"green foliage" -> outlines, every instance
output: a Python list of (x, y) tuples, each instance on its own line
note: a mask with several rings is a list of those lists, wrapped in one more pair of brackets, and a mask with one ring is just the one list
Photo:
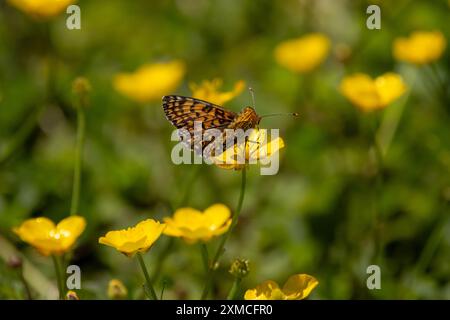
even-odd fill
[[(168, 59), (183, 59), (188, 67), (184, 82), (174, 94), (189, 95), (188, 83), (220, 77), (228, 88), (241, 78), (256, 91), (256, 108), (259, 114), (278, 112), (300, 112), (300, 118), (268, 118), (261, 123), (264, 128), (279, 128), (287, 147), (281, 151), (280, 172), (274, 176), (260, 176), (257, 168), (250, 168), (247, 179), (247, 191), (239, 222), (229, 240), (214, 279), (213, 295), (225, 299), (234, 280), (228, 273), (231, 262), (238, 257), (250, 260), (250, 274), (242, 280), (240, 294), (269, 278), (282, 284), (293, 273), (309, 273), (320, 281), (311, 297), (318, 299), (357, 299), (450, 298), (450, 244), (448, 219), (450, 195), (450, 102), (436, 99), (437, 91), (421, 69), (396, 62), (391, 53), (393, 39), (417, 29), (441, 31), (450, 41), (447, 1), (379, 1), (382, 11), (382, 30), (368, 31), (365, 26), (367, 1), (227, 1), (81, 1), (82, 30), (66, 30), (64, 14), (48, 22), (37, 22), (2, 1), (0, 11), (0, 232), (20, 249), (25, 247), (10, 230), (26, 218), (44, 215), (56, 221), (69, 215), (75, 154), (76, 120), (70, 83), (80, 75), (91, 82), (90, 105), (86, 110), (86, 141), (82, 174), (79, 214), (87, 218), (87, 229), (79, 240), (71, 262), (82, 268), (82, 298), (105, 298), (108, 281), (117, 277), (127, 285), (131, 298), (143, 298), (142, 277), (135, 262), (98, 243), (98, 237), (115, 228), (124, 228), (146, 218), (160, 219), (172, 214), (196, 168), (188, 165), (175, 166), (170, 159), (172, 126), (165, 120), (160, 101), (139, 106), (123, 97), (113, 89), (112, 80), (116, 73), (135, 69), (142, 64)], [(411, 91), (384, 111), (366, 114), (354, 108), (338, 91), (339, 82), (345, 73), (362, 72), (375, 76), (392, 70), (403, 75)], [(317, 30), (329, 35), (334, 46), (344, 43), (354, 50), (349, 60), (342, 64), (333, 48), (326, 62), (310, 75), (296, 75), (275, 64), (272, 51), (278, 42)], [(164, 285), (164, 299), (200, 298), (206, 276), (198, 249), (175, 238), (160, 273), (153, 281), (158, 297)], [(188, 186), (188, 200), (181, 205), (203, 209), (214, 203), (224, 203), (234, 209), (239, 195), (240, 173), (203, 165), (195, 181)], [(380, 171), (375, 167), (372, 147), (374, 122), (392, 124), (392, 111), (401, 108), (401, 116)], [(25, 293), (19, 277), (0, 260), (0, 299), (23, 299)], [(371, 264), (380, 264), (382, 272), (382, 290), (369, 291), (366, 286), (366, 267)], [(144, 258), (151, 274), (170, 240), (163, 236)], [(448, 49), (436, 65), (448, 85), (450, 54)], [(250, 95), (245, 92), (226, 106), (236, 111), (251, 103)], [(45, 59), (51, 59), (53, 82), (48, 93), (46, 87)], [(18, 132), (33, 116), (40, 120), (20, 139)], [(379, 232), (382, 240), (381, 260), (374, 242), (374, 232)], [(13, 140), (18, 146), (5, 158), (4, 151)], [(373, 211), (380, 211), (379, 222), (374, 230)], [(208, 242), (209, 252), (213, 252), (220, 241)], [(51, 274), (51, 264), (42, 265), (45, 274)]]

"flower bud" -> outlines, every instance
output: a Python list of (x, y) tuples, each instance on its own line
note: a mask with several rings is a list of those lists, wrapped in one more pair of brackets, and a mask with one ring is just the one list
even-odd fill
[(229, 272), (231, 274), (235, 277), (238, 278), (243, 278), (247, 276), (249, 272), (249, 261), (246, 259), (235, 259), (231, 265)]
[(89, 92), (91, 91), (91, 87), (90, 83), (87, 78), (82, 77), (78, 77), (73, 81), (72, 86), (72, 90), (75, 95), (77, 98), (76, 107), (86, 107), (88, 104), (88, 100)]
[(76, 292), (71, 290), (67, 291), (65, 299), (66, 300), (80, 300)]
[(117, 279), (113, 279), (109, 282), (108, 287), (108, 297), (113, 300), (121, 300), (126, 299), (128, 295), (128, 291), (127, 289), (121, 281)]
[(342, 63), (345, 64), (350, 61), (350, 60), (352, 57), (352, 50), (350, 46), (344, 43), (337, 43), (334, 49), (334, 53), (337, 60)]
[(16, 255), (12, 255), (14, 256), (9, 257), (7, 261), (8, 268), (9, 267), (13, 269), (20, 269), (22, 266), (23, 262), (21, 257)]

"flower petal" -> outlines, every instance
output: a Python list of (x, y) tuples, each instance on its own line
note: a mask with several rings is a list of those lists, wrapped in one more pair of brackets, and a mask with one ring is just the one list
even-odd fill
[(32, 245), (36, 239), (44, 239), (48, 238), (55, 227), (54, 223), (50, 219), (43, 217), (37, 217), (39, 218), (29, 219), (25, 221), (18, 227), (12, 230), (24, 241)]
[(42, 0), (38, 1), (34, 0), (8, 0), (9, 3), (25, 13), (38, 18), (49, 18), (57, 15), (61, 13), (71, 4), (75, 2), (75, 0)]
[(244, 300), (276, 300), (283, 299), (283, 295), (277, 283), (271, 280), (267, 280), (262, 283), (255, 288), (247, 290), (244, 296)]
[(137, 252), (144, 252), (148, 250), (161, 235), (166, 225), (152, 219), (148, 219), (138, 223), (136, 226), (122, 230), (110, 231), (104, 236), (99, 238), (99, 243), (113, 247), (117, 250), (129, 256), (133, 255)]
[(318, 281), (313, 277), (309, 275), (305, 274), (298, 274), (290, 277), (284, 285), (282, 290), (283, 292), (289, 300), (300, 300), (306, 298), (311, 292), (318, 284)]
[(166, 225), (152, 219), (148, 219), (143, 221), (136, 225), (136, 229), (142, 229), (143, 232), (146, 236), (145, 242), (143, 246), (142, 247), (143, 250), (148, 250), (153, 244), (161, 235), (166, 226)]
[(409, 37), (404, 38), (404, 37), (397, 38), (394, 42), (393, 47), (393, 55), (398, 60), (420, 65), (430, 63), (439, 59), (442, 55), (446, 47), (447, 42), (443, 34), (439, 31), (425, 32), (427, 31), (417, 31), (412, 33)]
[(379, 94), (380, 100), (381, 105), (385, 106), (389, 104), (395, 100), (402, 95), (406, 90), (406, 86), (402, 79), (400, 75), (393, 73), (387, 73), (381, 76), (380, 76), (375, 79), (375, 85)]
[(61, 239), (61, 244), (64, 249), (69, 249), (84, 230), (86, 225), (86, 222), (84, 218), (80, 216), (71, 216), (60, 221), (56, 227), (56, 231), (59, 235)]
[(170, 94), (178, 85), (185, 73), (185, 65), (182, 61), (176, 60), (169, 62), (161, 63), (145, 64), (132, 73), (120, 73), (116, 75), (113, 81), (114, 88), (123, 95), (135, 101), (143, 103), (158, 99), (159, 99), (164, 95)]
[(192, 208), (181, 208), (176, 211), (173, 216), (164, 218), (164, 222), (168, 225), (164, 231), (166, 235), (183, 238), (187, 243), (191, 244), (200, 241), (208, 242), (213, 237), (222, 234), (227, 231), (231, 224), (231, 212), (224, 204), (215, 204), (206, 209), (204, 213)]
[(340, 85), (340, 89), (341, 93), (355, 105), (359, 107), (364, 111), (368, 111), (376, 109), (380, 107), (380, 98), (376, 87), (374, 82), (371, 77), (365, 74), (359, 73), (350, 76), (346, 76), (342, 81)]
[(205, 79), (200, 85), (194, 83), (190, 83), (189, 87), (192, 92), (192, 96), (198, 99), (207, 101), (218, 105), (222, 105), (235, 97), (241, 93), (245, 87), (245, 82), (241, 80), (235, 83), (234, 88), (230, 91), (222, 92), (219, 90), (223, 83), (224, 82), (220, 79), (217, 78), (210, 81)]
[(274, 54), (276, 62), (291, 71), (301, 73), (310, 72), (319, 66), (326, 58), (330, 49), (330, 41), (328, 37), (319, 33), (312, 33), (299, 38), (285, 41), (281, 43), (275, 48)]
[(204, 215), (205, 223), (210, 230), (214, 230), (219, 228), (223, 226), (230, 218), (231, 214), (231, 212), (229, 208), (223, 204), (214, 204), (205, 210), (203, 214)]

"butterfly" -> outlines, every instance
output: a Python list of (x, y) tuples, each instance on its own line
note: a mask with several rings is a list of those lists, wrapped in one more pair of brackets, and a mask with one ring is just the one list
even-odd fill
[[(240, 113), (233, 112), (222, 107), (209, 102), (194, 98), (175, 95), (169, 95), (162, 98), (164, 112), (167, 119), (170, 122), (178, 129), (187, 129), (192, 137), (195, 133), (195, 129), (194, 122), (201, 122), (201, 128), (202, 132), (209, 129), (217, 129), (223, 132), (226, 129), (241, 129), (245, 131), (249, 129), (256, 128), (259, 124), (261, 118), (252, 107), (248, 106), (242, 109)], [(214, 139), (207, 141), (202, 141), (201, 146), (196, 144), (192, 138), (188, 143), (191, 149), (199, 153), (203, 151)]]

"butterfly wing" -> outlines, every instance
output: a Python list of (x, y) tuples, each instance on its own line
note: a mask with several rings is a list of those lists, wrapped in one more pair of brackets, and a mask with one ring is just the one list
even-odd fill
[[(225, 109), (217, 105), (201, 100), (189, 97), (172, 95), (163, 97), (163, 108), (167, 119), (178, 129), (185, 129), (189, 131), (191, 137), (194, 137), (196, 128), (195, 130), (194, 121), (202, 122), (201, 130), (213, 129), (218, 129), (222, 131), (226, 128), (236, 119), (237, 115), (235, 112)], [(193, 139), (187, 142), (190, 148), (201, 154), (202, 150), (212, 141), (203, 141), (201, 147), (196, 145)]]

